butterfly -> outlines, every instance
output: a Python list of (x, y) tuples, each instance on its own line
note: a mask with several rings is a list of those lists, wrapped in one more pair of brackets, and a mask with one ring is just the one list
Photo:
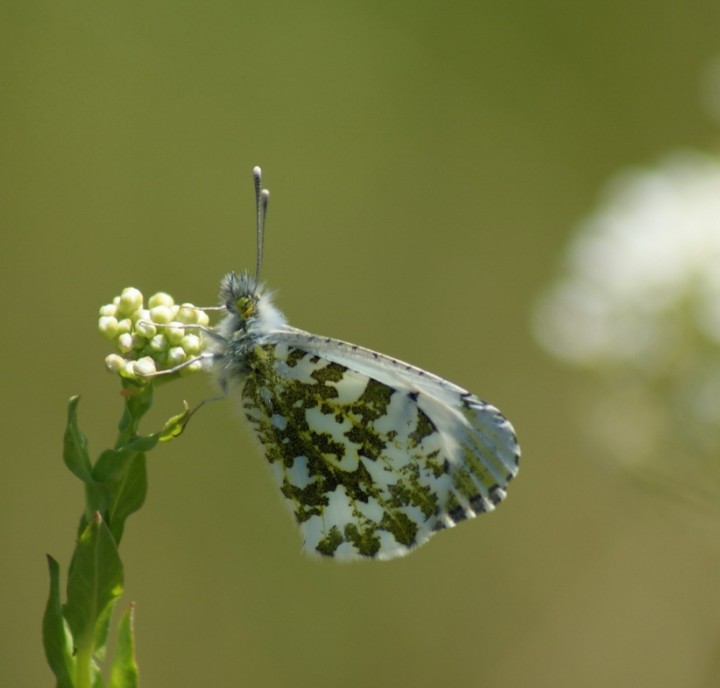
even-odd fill
[(224, 393), (237, 397), (303, 537), (304, 552), (342, 560), (365, 559), (389, 559), (401, 556), (427, 541), (435, 532), (494, 509), (505, 497), (507, 485), (517, 475), (520, 450), (513, 427), (498, 409), (450, 382), (414, 366), (348, 342), (317, 335), (290, 326), (259, 279), (269, 192), (262, 188), (260, 167), (253, 169), (257, 217), (257, 261), (255, 275), (228, 273), (221, 282), (220, 301), (227, 313), (211, 333), (211, 371)]

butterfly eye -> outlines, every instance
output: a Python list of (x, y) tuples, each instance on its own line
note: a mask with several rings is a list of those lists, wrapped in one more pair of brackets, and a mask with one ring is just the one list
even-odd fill
[(238, 298), (235, 303), (235, 306), (238, 313), (243, 319), (247, 319), (253, 315), (255, 311), (255, 301), (249, 296), (245, 295)]

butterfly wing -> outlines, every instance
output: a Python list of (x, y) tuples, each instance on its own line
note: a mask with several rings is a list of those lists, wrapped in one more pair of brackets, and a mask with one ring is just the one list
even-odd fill
[(497, 409), (451, 383), (415, 367), (361, 347), (289, 328), (269, 333), (246, 355), (247, 377), (242, 391), (243, 407), (302, 532), (305, 552), (348, 560), (371, 557), (386, 559), (396, 557), (425, 542), (434, 532), (493, 509), (505, 496), (505, 487), (518, 471), (519, 449), (512, 426)]

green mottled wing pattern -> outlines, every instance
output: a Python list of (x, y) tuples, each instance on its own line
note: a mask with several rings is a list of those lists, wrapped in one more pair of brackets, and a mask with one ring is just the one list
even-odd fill
[(433, 533), (494, 508), (505, 496), (505, 487), (517, 472), (519, 449), (512, 426), (498, 410), (455, 385), (410, 365), (354, 345), (289, 328), (267, 334), (245, 354), (245, 381), (242, 390), (243, 409), (264, 450), (272, 471), (303, 535), (305, 552), (346, 560), (362, 558), (387, 559), (402, 555), (426, 541)]

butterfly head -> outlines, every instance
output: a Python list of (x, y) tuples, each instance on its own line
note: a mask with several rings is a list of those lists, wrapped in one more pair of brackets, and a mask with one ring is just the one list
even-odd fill
[(272, 295), (252, 276), (245, 272), (239, 274), (232, 272), (223, 277), (220, 288), (220, 303), (226, 308), (228, 315), (226, 320), (232, 332), (254, 330), (266, 331), (279, 328), (286, 323), (285, 318), (272, 302)]
[(220, 297), (221, 303), (229, 313), (238, 317), (243, 321), (249, 320), (256, 315), (260, 298), (262, 294), (262, 290), (255, 279), (245, 272), (239, 275), (232, 271), (223, 278), (220, 288)]

